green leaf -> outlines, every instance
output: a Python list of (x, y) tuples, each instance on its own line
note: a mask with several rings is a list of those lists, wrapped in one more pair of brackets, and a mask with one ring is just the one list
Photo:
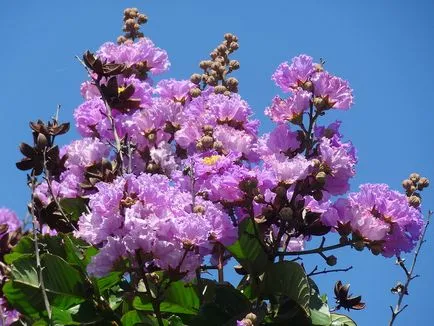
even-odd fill
[(347, 316), (341, 314), (333, 313), (331, 315), (331, 319), (332, 321), (330, 325), (331, 326), (357, 326), (357, 324), (351, 319)]
[(309, 314), (310, 289), (307, 277), (302, 267), (297, 262), (283, 261), (270, 265), (265, 273), (263, 281), (261, 284), (261, 293), (267, 297), (278, 295), (283, 295), (294, 301), (299, 305)]
[(56, 307), (53, 307), (52, 312), (52, 318), (54, 325), (80, 325), (80, 323), (73, 320), (73, 318), (70, 312), (69, 311), (60, 309)]
[(169, 319), (168, 317), (168, 325), (171, 326), (183, 326), (185, 325), (182, 320), (179, 316), (172, 315)]
[(322, 326), (329, 326), (331, 322), (330, 313), (326, 298), (325, 300), (320, 296), (319, 289), (315, 282), (309, 278), (308, 280), (310, 288), (310, 300), (309, 304), (310, 312), (310, 317), (313, 325)]
[[(164, 299), (160, 305), (160, 311), (169, 313), (176, 314), (196, 315), (198, 312), (200, 304), (196, 291), (192, 286), (181, 281), (178, 281), (171, 284), (166, 291), (164, 295)], [(138, 310), (147, 311), (153, 311), (153, 305), (147, 297), (135, 297), (133, 301), (133, 307)]]
[(135, 310), (132, 310), (123, 315), (121, 319), (122, 325), (127, 326), (133, 326), (138, 324), (143, 325), (158, 325), (158, 323), (140, 312)]
[(239, 239), (232, 245), (226, 248), (234, 257), (250, 274), (257, 275), (261, 275), (264, 270), (265, 270), (268, 263), (268, 257), (266, 253), (263, 249), (259, 241), (255, 235), (255, 226), (249, 218), (240, 223), (239, 228)]
[(71, 221), (78, 221), (79, 217), (84, 213), (86, 212), (86, 204), (85, 199), (84, 199), (80, 197), (78, 198), (64, 198), (59, 201), (60, 205), (67, 216)]
[(201, 308), (198, 316), (192, 321), (191, 325), (194, 326), (204, 325), (211, 326), (234, 325), (237, 319), (242, 319), (247, 313), (251, 311), (251, 305), (249, 300), (239, 291), (229, 284), (219, 284), (211, 280), (202, 279), (201, 282), (203, 286), (197, 290), (204, 294), (204, 303)]
[[(60, 257), (49, 254), (42, 254), (41, 259), (42, 273), (46, 291), (50, 305), (62, 309), (67, 309), (72, 306), (84, 301), (88, 294), (88, 289), (82, 276), (77, 270)], [(3, 291), (9, 302), (21, 312), (28, 315), (32, 315), (45, 310), (42, 293), (39, 283), (38, 273), (36, 267), (36, 259), (31, 255), (24, 255), (15, 260), (11, 266), (11, 279), (3, 289)]]
[(104, 291), (109, 289), (116, 285), (121, 281), (122, 273), (120, 272), (112, 272), (107, 275), (103, 277), (97, 279), (97, 284), (100, 292), (104, 292)]
[(11, 253), (5, 255), (4, 257), (4, 261), (8, 264), (12, 264), (15, 260), (19, 258), (24, 254), (31, 254), (33, 253), (35, 249), (33, 240), (31, 236), (27, 234), (27, 236), (22, 237), (19, 241), (12, 249)]

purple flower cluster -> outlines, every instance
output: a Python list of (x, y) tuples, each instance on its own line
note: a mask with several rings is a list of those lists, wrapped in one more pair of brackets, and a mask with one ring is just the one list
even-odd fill
[[(15, 213), (9, 209), (2, 207), (4, 208), (0, 208), (0, 225), (7, 225), (7, 228), (8, 227), (6, 232), (13, 232), (20, 228), (22, 225), (21, 221), (19, 219)], [(0, 234), (1, 238), (2, 234)]]
[(160, 175), (140, 174), (139, 176), (127, 175), (118, 178), (111, 183), (97, 183), (98, 192), (90, 196), (90, 201), (89, 205), (91, 212), (82, 216), (79, 222), (79, 230), (76, 235), (101, 248), (100, 253), (94, 257), (89, 267), (90, 272), (97, 275), (102, 275), (106, 273), (115, 265), (116, 261), (126, 258), (140, 249), (150, 257), (148, 262), (167, 270), (170, 269), (193, 276), (196, 270), (202, 262), (204, 256), (210, 254), (217, 243), (228, 245), (232, 244), (236, 238), (236, 230), (233, 226), (228, 215), (219, 206), (200, 198), (193, 199), (190, 193), (184, 192), (179, 187), (172, 185), (167, 177)]
[[(318, 119), (330, 109), (348, 110), (353, 103), (352, 90), (346, 81), (331, 74), (307, 55), (301, 55), (278, 67), (272, 78), (283, 91), (291, 94), (288, 98), (275, 97), (265, 112), (277, 125), (271, 132), (258, 137), (259, 122), (253, 119), (250, 105), (236, 93), (217, 94), (213, 86), (207, 86), (194, 96), (196, 84), (186, 80), (164, 79), (154, 85), (148, 75), (139, 72), (157, 74), (167, 70), (169, 64), (166, 53), (147, 39), (117, 45), (106, 42), (96, 54), (105, 61), (127, 65), (127, 72), (116, 77), (120, 93), (131, 84), (134, 88), (132, 100), (140, 102), (134, 109), (110, 108), (93, 80), (82, 83), (81, 93), (85, 101), (74, 112), (77, 129), (84, 138), (65, 147), (61, 153), (65, 160), (65, 170), (52, 183), (53, 190), (59, 198), (83, 196), (89, 197), (89, 211), (80, 217), (76, 235), (100, 248), (99, 254), (94, 257), (89, 269), (93, 274), (102, 275), (122, 265), (118, 263), (141, 252), (146, 259), (145, 267), (152, 266), (167, 270), (176, 270), (191, 277), (206, 255), (213, 255), (217, 244), (229, 245), (235, 241), (237, 233), (235, 225), (248, 216), (262, 222), (268, 242), (279, 241), (281, 250), (302, 250), (313, 235), (322, 235), (347, 223), (358, 237), (381, 244), (381, 254), (388, 256), (412, 249), (420, 231), (421, 219), (419, 211), (409, 207), (404, 197), (379, 185), (362, 186), (360, 193), (336, 200), (332, 197), (348, 193), (350, 179), (355, 175), (356, 151), (351, 142), (344, 141), (339, 129), (339, 120), (327, 126), (318, 125)], [(97, 182), (91, 192), (81, 188), (87, 169), (103, 159), (117, 163), (116, 178)], [(47, 184), (42, 182), (35, 193), (46, 204), (52, 199)], [(120, 138), (123, 158), (121, 163), (115, 144)], [(279, 227), (286, 224), (288, 229), (280, 236)], [(102, 77), (100, 86), (109, 82)]]
[(338, 227), (338, 223), (345, 224), (349, 224), (353, 232), (357, 233), (360, 237), (369, 241), (375, 241), (378, 245), (377, 251), (386, 257), (390, 257), (394, 255), (399, 255), (401, 251), (408, 252), (413, 248), (420, 237), (423, 221), (421, 211), (408, 205), (408, 201), (406, 196), (396, 191), (390, 190), (388, 186), (384, 184), (362, 184), (358, 193), (350, 193), (347, 198), (342, 198), (336, 201), (322, 217), (324, 223), (334, 227)]

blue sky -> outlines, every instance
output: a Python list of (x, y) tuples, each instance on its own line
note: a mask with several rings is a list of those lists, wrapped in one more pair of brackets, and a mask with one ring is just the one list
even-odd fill
[[(400, 190), (401, 180), (414, 170), (434, 179), (432, 123), (434, 119), (433, 99), (434, 79), (434, 19), (434, 2), (428, 1), (296, 1), (228, 1), (224, 2), (148, 0), (144, 1), (16, 1), (4, 2), (0, 11), (0, 28), (3, 46), (0, 55), (3, 77), (0, 82), (0, 119), (3, 123), (0, 129), (3, 155), (0, 163), (3, 185), (0, 189), (0, 206), (8, 206), (24, 216), (29, 195), (25, 185), (25, 174), (17, 171), (13, 163), (21, 158), (17, 146), (22, 141), (31, 141), (27, 122), (38, 118), (47, 119), (51, 117), (58, 103), (62, 105), (61, 118), (72, 121), (72, 110), (80, 104), (79, 86), (85, 77), (84, 70), (74, 58), (88, 49), (94, 50), (103, 42), (115, 39), (120, 33), (122, 10), (127, 6), (136, 6), (151, 17), (143, 32), (157, 44), (168, 51), (172, 67), (164, 77), (187, 78), (198, 69), (197, 65), (221, 40), (224, 33), (233, 32), (240, 38), (240, 49), (236, 55), (242, 66), (235, 76), (240, 80), (240, 94), (251, 104), (257, 118), (261, 119), (263, 132), (271, 130), (272, 124), (263, 116), (263, 110), (278, 91), (269, 78), (279, 63), (301, 53), (324, 58), (328, 70), (349, 80), (356, 96), (356, 103), (350, 111), (332, 113), (330, 118), (343, 120), (342, 132), (358, 148), (358, 175), (352, 180), (353, 189), (364, 182), (382, 182)], [(338, 252), (338, 267), (355, 266), (351, 272), (316, 277), (321, 289), (331, 294), (332, 285), (337, 278), (351, 283), (353, 292), (362, 295), (367, 304), (365, 311), (350, 313), (360, 325), (385, 325), (390, 316), (389, 306), (397, 301), (389, 290), (403, 275), (392, 259), (372, 256), (369, 252), (342, 250)], [(427, 325), (431, 323), (431, 302), (426, 298), (434, 288), (432, 251), (434, 230), (433, 226), (416, 271), (423, 276), (413, 282), (406, 301), (410, 306), (398, 319), (397, 325)], [(428, 187), (423, 206), (424, 211), (434, 207), (434, 192)], [(65, 143), (77, 137), (75, 130), (62, 139)], [(311, 267), (322, 261), (312, 258), (306, 264)]]

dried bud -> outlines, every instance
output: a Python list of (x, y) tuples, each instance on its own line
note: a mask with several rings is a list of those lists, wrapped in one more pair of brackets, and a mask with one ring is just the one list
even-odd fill
[(410, 174), (409, 178), (412, 182), (417, 183), (419, 181), (420, 177), (421, 176), (417, 173), (413, 173), (411, 174)]
[(292, 219), (293, 217), (293, 210), (289, 207), (285, 207), (281, 209), (279, 213), (280, 216), (283, 220), (288, 221)]
[(315, 179), (319, 184), (324, 185), (326, 181), (326, 177), (327, 177), (326, 173), (321, 171), (320, 173), (319, 171), (315, 177)]
[(239, 44), (236, 42), (231, 42), (229, 46), (232, 51), (234, 51), (238, 49), (239, 48)]
[(428, 179), (424, 177), (420, 178), (420, 179), (418, 183), (418, 190), (423, 190), (423, 189), (428, 187), (429, 185), (429, 179)]
[(321, 97), (315, 97), (313, 101), (313, 102), (315, 106), (318, 110), (322, 110), (326, 108), (327, 104), (325, 100)]
[(201, 82), (202, 76), (199, 74), (196, 73), (194, 74), (190, 77), (190, 81), (195, 84), (197, 85)]
[(213, 132), (214, 129), (212, 125), (204, 125), (202, 129), (205, 135), (210, 136), (212, 136)]
[(403, 188), (407, 190), (411, 190), (409, 189), (413, 186), (413, 182), (411, 180), (407, 179), (403, 181), (402, 184)]
[(204, 206), (200, 205), (196, 205), (195, 207), (194, 205), (193, 212), (195, 213), (202, 214), (206, 213), (204, 212), (206, 211)]
[(336, 256), (332, 255), (331, 255), (327, 257), (326, 260), (327, 265), (332, 266), (336, 265), (337, 261), (337, 260)]
[(202, 137), (200, 141), (202, 143), (203, 147), (207, 149), (212, 147), (214, 141), (213, 137), (205, 135), (205, 136)]
[(228, 86), (234, 87), (238, 86), (238, 80), (236, 78), (232, 77), (228, 78), (226, 82), (227, 82)]
[(408, 198), (409, 204), (411, 206), (415, 207), (415, 208), (419, 207), (421, 203), (421, 199), (417, 196), (413, 195)]
[(226, 90), (227, 92), (227, 88), (225, 86), (221, 85), (217, 85), (216, 87), (215, 85), (214, 92), (217, 94), (223, 94)]
[(234, 36), (232, 33), (226, 33), (224, 36), (225, 40), (229, 42), (231, 42), (233, 40)]
[(223, 143), (220, 141), (215, 141), (213, 145), (213, 149), (217, 151), (221, 151), (223, 148)]
[(240, 68), (240, 64), (239, 61), (235, 60), (231, 60), (229, 63), (229, 65), (230, 69), (235, 70), (239, 69)]
[(119, 36), (117, 39), (117, 43), (119, 44), (122, 44), (123, 43), (127, 40), (125, 36), (121, 35), (123, 36)]
[(220, 44), (217, 48), (218, 51), (222, 53), (225, 53), (227, 51), (227, 47), (223, 44)]
[(142, 14), (139, 14), (137, 18), (137, 22), (140, 24), (144, 24), (147, 23), (148, 19), (146, 15)]
[(206, 69), (210, 67), (212, 63), (212, 61), (208, 60), (204, 60), (200, 62), (199, 66), (200, 68), (205, 70)]
[(198, 151), (202, 151), (204, 148), (204, 147), (201, 141), (198, 141), (196, 144), (196, 148)]
[(365, 244), (363, 240), (358, 240), (360, 241), (355, 242), (353, 246), (354, 246), (354, 248), (358, 251), (363, 251), (363, 250), (365, 246)]
[(201, 90), (198, 88), (192, 88), (190, 91), (190, 95), (194, 98), (200, 96), (201, 94)]

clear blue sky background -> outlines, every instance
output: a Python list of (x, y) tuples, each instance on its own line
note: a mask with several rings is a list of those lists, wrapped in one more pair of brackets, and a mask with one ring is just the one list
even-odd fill
[[(85, 77), (83, 69), (73, 56), (89, 49), (94, 50), (103, 42), (116, 39), (120, 32), (122, 9), (127, 6), (137, 6), (151, 18), (144, 31), (159, 46), (168, 51), (172, 66), (166, 77), (186, 78), (198, 70), (197, 65), (220, 41), (225, 32), (234, 32), (240, 38), (240, 50), (236, 53), (242, 67), (236, 74), (240, 81), (240, 93), (251, 105), (262, 124), (262, 131), (269, 131), (273, 126), (262, 114), (277, 90), (269, 78), (279, 63), (301, 53), (308, 53), (317, 59), (325, 57), (328, 70), (349, 80), (355, 91), (356, 104), (350, 111), (333, 113), (332, 117), (343, 120), (343, 131), (347, 139), (352, 139), (358, 150), (359, 160), (357, 177), (353, 181), (353, 189), (364, 182), (384, 182), (399, 190), (401, 180), (414, 170), (434, 179), (433, 159), (434, 77), (434, 2), (430, 1), (219, 1), (214, 2), (146, 0), (142, 1), (14, 1), (2, 2), (0, 12), (0, 29), (3, 46), (0, 55), (2, 78), (0, 82), (0, 132), (2, 143), (0, 206), (8, 206), (24, 216), (29, 195), (25, 185), (25, 174), (16, 170), (14, 163), (21, 158), (16, 146), (22, 141), (30, 141), (28, 121), (38, 118), (46, 119), (52, 116), (57, 104), (62, 104), (62, 119), (72, 120), (72, 110), (80, 104), (79, 85)], [(389, 306), (397, 301), (389, 290), (403, 275), (392, 259), (372, 256), (369, 252), (338, 251), (338, 267), (355, 266), (351, 272), (316, 277), (321, 289), (331, 294), (332, 285), (337, 278), (349, 283), (354, 293), (362, 294), (367, 303), (367, 310), (350, 313), (360, 325), (385, 325), (390, 316)], [(404, 300), (411, 306), (399, 317), (397, 325), (433, 325), (431, 295), (434, 281), (432, 252), (434, 231), (433, 226), (416, 271), (423, 276), (412, 283), (409, 296)], [(434, 207), (434, 192), (429, 188), (425, 196), (423, 211)], [(63, 141), (67, 142), (78, 136), (74, 129)], [(309, 269), (321, 261), (314, 258), (306, 263)]]

